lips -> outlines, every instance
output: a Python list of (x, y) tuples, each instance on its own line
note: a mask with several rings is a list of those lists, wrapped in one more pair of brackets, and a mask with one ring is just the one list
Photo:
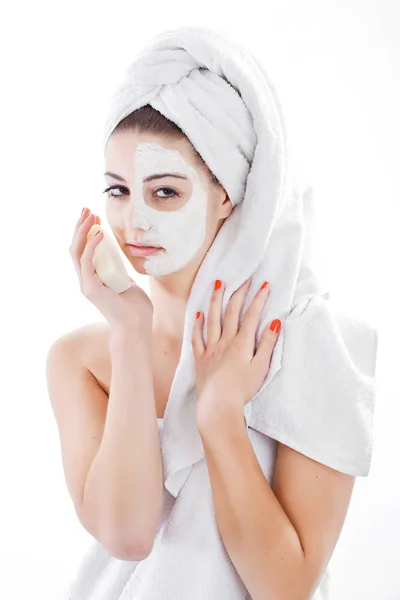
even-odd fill
[(145, 245), (133, 244), (129, 243), (126, 245), (131, 246), (137, 248), (160, 248), (159, 246), (147, 245), (143, 244)]
[(155, 247), (148, 246), (146, 247), (139, 247), (134, 245), (128, 244), (127, 245), (128, 251), (132, 256), (141, 257), (145, 257), (154, 254), (158, 253), (163, 248)]

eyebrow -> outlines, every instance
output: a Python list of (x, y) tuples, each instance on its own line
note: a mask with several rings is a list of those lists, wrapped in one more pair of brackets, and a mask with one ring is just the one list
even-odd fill
[[(188, 178), (187, 176), (177, 173), (154, 173), (144, 178), (143, 181), (148, 182), (156, 179), (160, 179), (166, 177), (172, 177), (187, 180)], [(109, 176), (113, 178), (122, 182), (126, 183), (124, 179), (120, 176), (114, 173), (108, 172), (104, 173), (105, 176)]]

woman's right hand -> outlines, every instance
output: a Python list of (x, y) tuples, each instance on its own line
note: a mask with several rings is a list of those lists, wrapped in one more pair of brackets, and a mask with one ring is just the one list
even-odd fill
[(135, 328), (148, 328), (152, 331), (153, 307), (152, 302), (145, 292), (132, 280), (132, 286), (127, 290), (119, 294), (104, 285), (96, 273), (93, 263), (93, 256), (96, 247), (104, 237), (102, 232), (95, 236), (87, 243), (87, 236), (92, 226), (96, 223), (100, 223), (100, 218), (91, 213), (89, 209), (85, 209), (77, 222), (69, 250), (80, 282), (80, 289), (83, 294), (104, 316), (114, 330), (123, 330)]

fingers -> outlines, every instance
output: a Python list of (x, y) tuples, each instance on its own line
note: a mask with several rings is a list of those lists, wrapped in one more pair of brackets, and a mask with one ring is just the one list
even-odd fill
[(240, 313), (248, 290), (250, 286), (251, 278), (249, 278), (232, 294), (225, 311), (222, 337), (228, 341), (232, 339), (237, 335), (239, 328), (239, 323)]
[(96, 215), (90, 213), (84, 213), (80, 218), (76, 224), (71, 244), (69, 250), (71, 256), (76, 270), (80, 277), (80, 260), (85, 247), (86, 246), (87, 236), (96, 219)]
[(225, 287), (223, 282), (219, 280), (216, 280), (214, 290), (211, 297), (207, 321), (207, 344), (216, 343), (220, 339), (222, 331), (221, 316), (223, 295)]
[[(270, 293), (270, 285), (265, 281), (252, 300), (245, 313), (241, 325), (239, 325), (240, 313), (251, 282), (250, 277), (233, 293), (228, 303), (222, 324), (222, 301), (225, 288), (224, 283), (217, 280), (221, 285), (217, 285), (211, 297), (207, 322), (207, 345), (216, 343), (221, 339), (229, 341), (237, 337), (237, 342), (244, 352), (248, 352), (249, 362), (254, 358), (256, 335), (261, 314)], [(200, 355), (205, 349), (203, 337), (203, 322), (204, 316), (201, 312), (199, 317), (196, 321), (193, 329), (192, 342), (194, 352)], [(259, 346), (261, 357), (265, 351), (270, 350), (271, 355), (279, 332), (275, 333), (267, 329), (260, 340)]]
[(90, 211), (86, 208), (84, 208), (75, 226), (71, 244), (70, 249), (72, 248), (75, 237), (80, 226), (84, 221), (90, 213)]
[(80, 280), (81, 286), (81, 292), (89, 299), (93, 298), (96, 292), (103, 284), (98, 277), (94, 267), (93, 260), (95, 249), (103, 238), (103, 232), (99, 232), (89, 241), (88, 241), (83, 251), (80, 261), (80, 268), (81, 276)]
[(261, 286), (248, 307), (244, 315), (238, 335), (241, 344), (248, 348), (251, 353), (251, 358), (253, 358), (255, 346), (255, 338), (261, 314), (270, 292), (270, 287), (267, 281), (265, 287)]
[[(259, 342), (259, 345), (255, 354), (250, 363), (255, 366), (256, 369), (260, 368), (262, 373), (268, 372), (273, 351), (274, 350), (281, 326), (281, 321), (278, 319), (274, 319), (264, 330)], [(275, 325), (275, 332), (270, 329), (270, 327)]]
[(223, 296), (225, 289), (224, 281), (217, 280), (211, 297), (207, 321), (207, 345), (211, 343), (216, 343), (222, 338), (227, 341), (232, 339), (238, 334), (240, 312), (252, 278), (248, 278), (232, 295), (227, 306), (222, 325), (222, 306)]
[(205, 346), (203, 336), (203, 331), (204, 315), (200, 312), (196, 312), (196, 318), (192, 333), (192, 343), (193, 353), (196, 358), (199, 358), (203, 354), (205, 350)]

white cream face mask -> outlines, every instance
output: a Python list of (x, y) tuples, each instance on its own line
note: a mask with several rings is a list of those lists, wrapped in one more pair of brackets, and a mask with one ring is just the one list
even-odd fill
[[(206, 235), (207, 205), (207, 191), (202, 185), (195, 169), (189, 165), (178, 151), (164, 147), (155, 143), (138, 143), (135, 159), (135, 177), (133, 223), (134, 228), (150, 232), (144, 241), (164, 248), (153, 255), (145, 257), (144, 267), (149, 275), (158, 276), (170, 274), (184, 268), (191, 260), (202, 246)], [(192, 181), (192, 193), (188, 201), (179, 209), (166, 211), (154, 209), (146, 204), (143, 192), (143, 179), (152, 174), (174, 172), (185, 175)]]

